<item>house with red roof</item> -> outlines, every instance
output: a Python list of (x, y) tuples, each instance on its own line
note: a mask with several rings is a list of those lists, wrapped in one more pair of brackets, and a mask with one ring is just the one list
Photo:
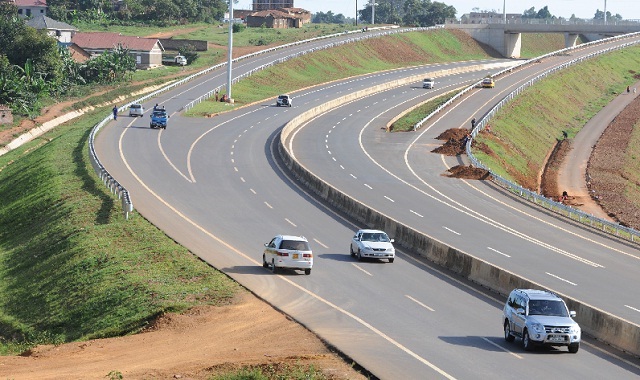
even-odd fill
[(137, 67), (140, 69), (154, 68), (162, 65), (162, 55), (164, 48), (158, 39), (154, 38), (144, 38), (132, 36), (126, 36), (118, 33), (102, 32), (77, 32), (72, 38), (71, 42), (88, 52), (93, 56), (112, 50), (120, 45), (129, 50), (131, 55), (135, 58)]
[(25, 18), (29, 18), (42, 15), (46, 15), (47, 7), (46, 0), (9, 0), (9, 2), (17, 6), (18, 10), (18, 15)]
[(304, 24), (310, 22), (311, 18), (310, 12), (300, 8), (282, 8), (278, 9), (262, 10), (246, 16), (245, 20), (248, 27), (260, 27), (263, 25), (269, 28), (300, 28)]

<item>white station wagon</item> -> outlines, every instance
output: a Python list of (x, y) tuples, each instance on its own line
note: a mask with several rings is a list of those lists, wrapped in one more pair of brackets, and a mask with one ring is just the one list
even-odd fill
[(310, 275), (313, 264), (313, 256), (312, 251), (306, 238), (301, 236), (281, 235), (277, 235), (268, 243), (264, 243), (265, 247), (263, 255), (263, 267), (270, 268), (275, 274), (281, 268), (299, 269), (304, 271), (305, 275)]
[(394, 240), (389, 238), (385, 232), (379, 230), (363, 229), (356, 232), (350, 244), (350, 253), (352, 257), (355, 256), (360, 260), (364, 258), (369, 258), (388, 259), (389, 263), (393, 263), (395, 258), (395, 250), (393, 244)]

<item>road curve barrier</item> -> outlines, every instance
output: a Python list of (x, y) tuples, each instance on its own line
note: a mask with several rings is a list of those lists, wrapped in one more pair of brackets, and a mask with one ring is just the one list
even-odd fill
[[(366, 227), (387, 231), (396, 241), (398, 245), (487, 288), (506, 296), (514, 288), (531, 288), (546, 289), (541, 285), (472, 255), (449, 246), (438, 240), (414, 229), (353, 198), (322, 180), (297, 161), (292, 151), (290, 137), (296, 130), (319, 114), (361, 97), (393, 87), (387, 83), (370, 89), (361, 90), (331, 101), (305, 112), (289, 121), (281, 131), (278, 146), (278, 155), (295, 178), (320, 198)], [(592, 336), (620, 350), (628, 352), (636, 356), (640, 356), (640, 326), (580, 301), (556, 292), (565, 299), (570, 309), (577, 312), (576, 320), (580, 325), (584, 333)], [(501, 327), (496, 320), (496, 330)]]
[(96, 153), (94, 144), (95, 136), (102, 127), (111, 120), (110, 116), (104, 119), (93, 128), (88, 139), (89, 143), (88, 145), (90, 162), (96, 173), (103, 183), (110, 189), (112, 193), (116, 194), (122, 203), (122, 207), (125, 218), (129, 220), (129, 216), (134, 210), (132, 201), (129, 192), (113, 177), (109, 173), (99, 160)]
[[(89, 157), (96, 173), (110, 190), (118, 195), (122, 202), (123, 211), (126, 219), (134, 210), (129, 192), (104, 168), (95, 151), (94, 144), (95, 137), (99, 131), (112, 117), (108, 116), (99, 123), (94, 126), (89, 137)], [(178, 81), (173, 82), (164, 87), (132, 101), (118, 108), (118, 112), (123, 112), (132, 104), (144, 102), (161, 94), (227, 65), (227, 61), (188, 76)], [(354, 42), (369, 38), (378, 37), (399, 33), (440, 29), (444, 28), (444, 24), (431, 27), (400, 29), (396, 26), (374, 27), (369, 29), (373, 31), (385, 30), (387, 31), (366, 34), (343, 41), (339, 44)], [(282, 45), (245, 55), (232, 60), (232, 63), (275, 51), (324, 39), (332, 38), (347, 34), (363, 33), (359, 31), (350, 31), (346, 32), (328, 35)], [(311, 49), (277, 60), (263, 66), (267, 67), (310, 52), (337, 46), (337, 44), (327, 44), (320, 48)], [(199, 103), (211, 97), (225, 86), (219, 86), (183, 107), (183, 110), (187, 110)], [(251, 75), (256, 69), (233, 79), (232, 83)]]
[[(466, 142), (466, 152), (473, 166), (485, 169), (490, 173), (490, 177), (493, 182), (512, 193), (549, 210), (602, 231), (630, 241), (636, 243), (640, 242), (640, 231), (600, 218), (577, 209), (545, 197), (535, 192), (520, 186), (502, 177), (486, 166), (474, 156), (471, 150), (473, 138), (488, 125), (489, 120), (496, 115), (499, 110), (517, 96), (539, 81), (556, 72), (607, 53), (640, 44), (640, 41), (633, 41), (612, 48), (604, 49), (570, 61), (550, 69), (531, 79), (507, 95), (482, 117), (471, 132), (472, 138)], [(555, 52), (530, 61), (529, 62), (559, 53)], [(640, 35), (640, 33), (634, 33), (623, 38)], [(559, 52), (565, 52), (572, 49), (568, 48)], [(623, 37), (612, 37), (614, 39)]]
[[(345, 44), (357, 42), (368, 39), (402, 33), (443, 29), (445, 25), (438, 25), (427, 27), (405, 28), (401, 29), (393, 28), (384, 32), (372, 34), (364, 34), (344, 40), (334, 42), (321, 46), (306, 50), (283, 57), (267, 63), (236, 77), (232, 79), (231, 84), (235, 84), (240, 80), (280, 63), (311, 53), (341, 46)], [(239, 60), (274, 51), (280, 49), (327, 38), (340, 36), (344, 33), (340, 33), (287, 44), (264, 50), (237, 58), (231, 61), (235, 63)], [(196, 105), (212, 97), (217, 93), (226, 91), (226, 85), (222, 85), (215, 88), (184, 106), (182, 110), (187, 111), (191, 109)], [(359, 31), (351, 31), (346, 33), (363, 33)], [(219, 65), (219, 68), (227, 64), (225, 63)], [(386, 28), (370, 28), (373, 29), (388, 29)]]

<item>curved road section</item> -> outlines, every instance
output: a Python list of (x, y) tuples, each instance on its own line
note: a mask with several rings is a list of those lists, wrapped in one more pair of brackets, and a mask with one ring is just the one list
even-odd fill
[[(373, 209), (403, 212), (409, 203), (421, 223), (413, 222), (432, 236), (452, 229), (451, 235), (470, 233), (464, 249), (474, 253), (494, 233), (476, 212), (500, 208), (515, 216), (519, 211), (479, 196), (472, 186), (458, 182), (459, 196), (469, 194), (482, 203), (477, 210), (462, 212), (444, 205), (441, 197), (410, 172), (404, 160), (375, 165), (394, 151), (421, 168), (420, 175), (439, 179), (444, 163), (432, 163), (425, 153), (407, 151), (406, 139), (419, 134), (381, 134), (380, 113), (395, 103), (397, 111), (426, 100), (435, 95), (473, 83), (488, 72), (463, 68), (497, 63), (492, 61), (431, 65), (352, 78), (292, 94), (295, 107), (282, 109), (270, 100), (210, 119), (189, 119), (174, 113), (166, 130), (149, 130), (147, 119), (118, 119), (100, 134), (96, 142), (98, 154), (110, 172), (131, 191), (139, 212), (197, 255), (224, 272), (279, 309), (287, 313), (380, 378), (524, 378), (546, 373), (569, 378), (607, 376), (623, 379), (638, 377), (640, 369), (631, 359), (612, 354), (587, 340), (578, 355), (555, 355), (567, 351), (550, 349), (528, 355), (518, 346), (503, 341), (500, 319), (504, 299), (433, 265), (422, 258), (399, 250), (394, 263), (352, 260), (347, 248), (354, 231), (364, 226), (314, 196), (284, 168), (278, 153), (280, 128), (304, 111), (320, 106), (331, 99), (409, 77), (441, 75), (436, 91), (425, 91), (419, 82), (406, 83), (377, 94), (370, 94), (361, 101), (349, 102), (313, 121), (323, 129), (320, 138), (306, 126), (294, 140), (295, 156), (325, 180), (335, 181), (336, 186), (347, 186), (348, 177), (358, 185), (345, 190)], [(261, 267), (263, 244), (279, 233), (305, 235), (312, 246), (315, 262), (311, 276), (290, 270), (276, 276)], [(168, 94), (160, 101), (172, 113), (198, 95), (185, 88)], [(580, 264), (594, 271), (600, 269), (555, 252), (541, 251), (544, 258), (563, 261), (567, 268)], [(504, 243), (520, 249), (533, 261), (528, 249), (536, 244), (512, 236)], [(401, 197), (409, 193), (407, 181), (431, 196)], [(497, 199), (506, 204), (505, 195), (485, 184), (482, 191), (494, 193)], [(474, 214), (473, 222), (461, 222), (460, 215)], [(429, 201), (425, 211), (416, 207)], [(527, 206), (518, 205), (526, 212), (532, 212)], [(415, 161), (414, 154), (427, 161)]]

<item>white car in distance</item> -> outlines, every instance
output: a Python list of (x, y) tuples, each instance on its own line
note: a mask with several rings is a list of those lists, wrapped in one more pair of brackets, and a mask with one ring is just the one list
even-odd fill
[(304, 271), (305, 275), (310, 275), (313, 264), (313, 256), (312, 251), (306, 238), (302, 236), (282, 235), (277, 235), (268, 243), (264, 243), (263, 264), (263, 268), (271, 268), (273, 273), (277, 273), (280, 268), (299, 269)]
[(395, 249), (393, 245), (394, 239), (390, 239), (386, 233), (380, 230), (362, 229), (355, 233), (350, 244), (350, 253), (352, 257), (356, 257), (360, 260), (367, 258), (388, 259), (389, 263), (393, 263), (395, 258)]

